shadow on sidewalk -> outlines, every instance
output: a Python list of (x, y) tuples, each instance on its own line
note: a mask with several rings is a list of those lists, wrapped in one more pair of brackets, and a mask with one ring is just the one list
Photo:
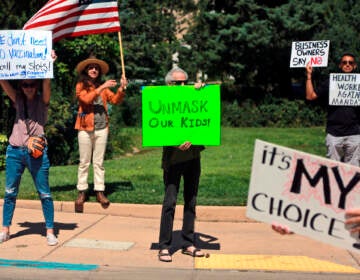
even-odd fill
[[(120, 181), (118, 182), (107, 182), (106, 185), (106, 189), (105, 193), (109, 195), (110, 194), (117, 191), (132, 191), (135, 189), (131, 181)], [(77, 193), (76, 186), (72, 185), (54, 185), (56, 186), (51, 186), (51, 191), (52, 193), (68, 191), (76, 191)], [(94, 189), (94, 185), (93, 183), (89, 183), (88, 195), (93, 196), (95, 195)]]
[[(30, 222), (25, 222), (21, 223), (17, 224), (22, 228), (27, 228), (14, 234), (11, 234), (11, 238), (14, 238), (26, 235), (37, 234), (44, 236), (46, 236), (46, 232), (45, 223), (43, 222), (34, 223)], [(55, 222), (54, 225), (54, 231), (55, 235), (58, 235), (60, 230), (73, 230), (77, 228), (78, 227), (76, 223), (59, 223)]]
[[(218, 240), (217, 238), (210, 235), (205, 234), (196, 232), (195, 235), (195, 246), (200, 249), (211, 250), (220, 250), (220, 243), (215, 243), (213, 242)], [(182, 249), (182, 243), (181, 245), (182, 238), (180, 229), (175, 231), (173, 231), (172, 242), (170, 250), (170, 254), (174, 254), (177, 251)], [(158, 250), (160, 249), (159, 244), (160, 243), (152, 243), (150, 249), (153, 250)]]

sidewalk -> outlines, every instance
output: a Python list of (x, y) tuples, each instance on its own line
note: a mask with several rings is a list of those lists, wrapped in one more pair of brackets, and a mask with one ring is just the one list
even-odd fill
[[(272, 231), (269, 225), (255, 222), (246, 218), (244, 207), (220, 207), (198, 206), (197, 210), (198, 216), (196, 223), (197, 241), (198, 246), (211, 255), (209, 258), (196, 259), (182, 254), (178, 251), (174, 252), (172, 263), (164, 263), (157, 260), (158, 245), (158, 235), (161, 206), (155, 205), (111, 204), (109, 208), (105, 210), (97, 203), (86, 202), (83, 213), (74, 213), (74, 202), (55, 202), (55, 230), (60, 242), (58, 246), (51, 247), (46, 244), (44, 225), (40, 201), (18, 200), (11, 230), (11, 239), (1, 245), (0, 258), (7, 260), (17, 260), (43, 262), (51, 262), (71, 264), (96, 265), (97, 269), (106, 270), (116, 270), (124, 268), (134, 268), (209, 269), (229, 269), (229, 265), (235, 264), (231, 269), (241, 269), (252, 270), (252, 264), (258, 264), (266, 258), (272, 262), (277, 259), (285, 270), (291, 270), (289, 259), (293, 257), (299, 262), (299, 256), (305, 270), (308, 265), (312, 269), (320, 269), (319, 263), (329, 265), (329, 272), (349, 273), (347, 269), (360, 273), (360, 255), (297, 235), (282, 236)], [(175, 219), (174, 230), (174, 235), (179, 236), (181, 227), (182, 207), (178, 205)], [(247, 268), (243, 258), (239, 268), (239, 257), (245, 258), (251, 262)], [(268, 270), (279, 270), (279, 263), (269, 266)], [(267, 270), (260, 266), (256, 270)], [(318, 272), (328, 272), (326, 269)], [(282, 259), (285, 255), (286, 260)]]

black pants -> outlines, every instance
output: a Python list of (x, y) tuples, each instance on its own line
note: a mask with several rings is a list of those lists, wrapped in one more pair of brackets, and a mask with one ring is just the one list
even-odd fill
[(200, 157), (192, 160), (170, 166), (168, 170), (164, 170), (164, 174), (163, 176), (165, 188), (165, 194), (163, 202), (160, 227), (159, 242), (160, 249), (167, 249), (171, 246), (174, 217), (178, 192), (180, 184), (181, 177), (183, 177), (184, 185), (183, 191), (184, 203), (182, 234), (182, 248), (186, 248), (194, 244), (194, 225), (196, 214), (196, 200), (201, 170), (200, 163)]

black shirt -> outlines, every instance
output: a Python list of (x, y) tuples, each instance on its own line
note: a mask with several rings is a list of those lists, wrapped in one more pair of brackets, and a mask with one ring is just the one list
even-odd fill
[(193, 159), (201, 157), (200, 156), (200, 152), (205, 149), (205, 147), (201, 145), (200, 146), (194, 145), (192, 145), (188, 150), (184, 151), (180, 150), (178, 147), (171, 146), (167, 146), (163, 147), (162, 160), (162, 168), (166, 171), (169, 167), (178, 163), (189, 161)]
[(355, 135), (360, 134), (360, 106), (337, 106), (329, 105), (329, 79), (324, 81), (315, 92), (322, 103), (326, 104), (327, 108), (327, 115), (326, 132), (334, 136), (338, 136), (339, 137), (344, 136)]

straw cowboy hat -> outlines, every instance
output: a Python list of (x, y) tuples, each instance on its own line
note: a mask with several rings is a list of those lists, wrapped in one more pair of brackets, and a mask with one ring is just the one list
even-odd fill
[(101, 72), (102, 74), (106, 74), (109, 70), (109, 66), (105, 61), (98, 59), (93, 56), (90, 57), (78, 63), (76, 67), (76, 71), (80, 74), (89, 64), (96, 64), (100, 66)]

